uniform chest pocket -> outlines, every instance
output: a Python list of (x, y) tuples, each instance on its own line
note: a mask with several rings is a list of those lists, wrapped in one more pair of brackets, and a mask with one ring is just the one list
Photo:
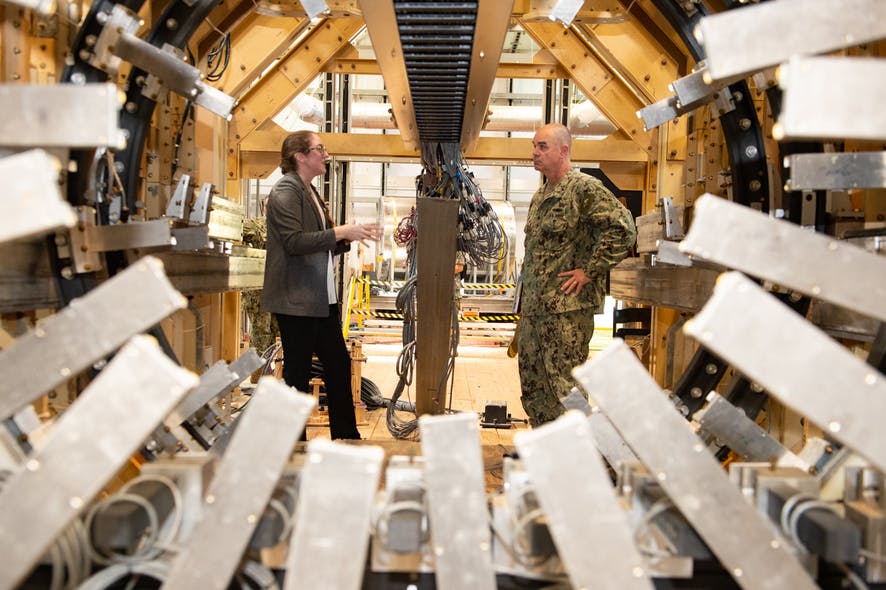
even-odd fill
[(565, 207), (561, 204), (552, 204), (551, 206), (542, 209), (538, 225), (540, 233), (548, 235), (555, 235), (574, 230), (576, 218), (569, 208)]

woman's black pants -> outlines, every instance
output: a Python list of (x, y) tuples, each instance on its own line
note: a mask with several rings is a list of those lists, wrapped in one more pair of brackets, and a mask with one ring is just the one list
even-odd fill
[(317, 356), (323, 367), (323, 379), (325, 386), (330, 425), (331, 439), (360, 439), (356, 425), (351, 386), (351, 360), (342, 334), (337, 303), (329, 306), (329, 314), (326, 318), (275, 314), (280, 331), (283, 350), (283, 377), (286, 384), (304, 393), (310, 393), (309, 382), (313, 354)]

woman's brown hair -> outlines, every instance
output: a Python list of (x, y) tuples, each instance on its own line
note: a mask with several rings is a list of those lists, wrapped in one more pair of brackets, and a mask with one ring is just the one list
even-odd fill
[(310, 147), (310, 139), (316, 133), (308, 130), (301, 130), (288, 135), (284, 140), (281, 147), (281, 159), (280, 168), (284, 174), (290, 172), (297, 171), (297, 164), (294, 155), (300, 152), (306, 154)]

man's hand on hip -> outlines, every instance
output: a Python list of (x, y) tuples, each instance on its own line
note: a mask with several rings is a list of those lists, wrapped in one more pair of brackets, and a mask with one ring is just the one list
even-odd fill
[(584, 272), (582, 268), (578, 268), (573, 270), (562, 272), (558, 274), (558, 277), (568, 277), (562, 285), (561, 290), (568, 294), (578, 295), (584, 286), (590, 282), (591, 280)]

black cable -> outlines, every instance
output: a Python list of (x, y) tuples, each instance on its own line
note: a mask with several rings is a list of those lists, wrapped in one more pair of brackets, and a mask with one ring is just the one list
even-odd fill
[(225, 33), (217, 45), (211, 49), (207, 55), (207, 72), (205, 76), (206, 80), (210, 82), (217, 82), (222, 78), (230, 62), (231, 50), (231, 37), (230, 33)]

